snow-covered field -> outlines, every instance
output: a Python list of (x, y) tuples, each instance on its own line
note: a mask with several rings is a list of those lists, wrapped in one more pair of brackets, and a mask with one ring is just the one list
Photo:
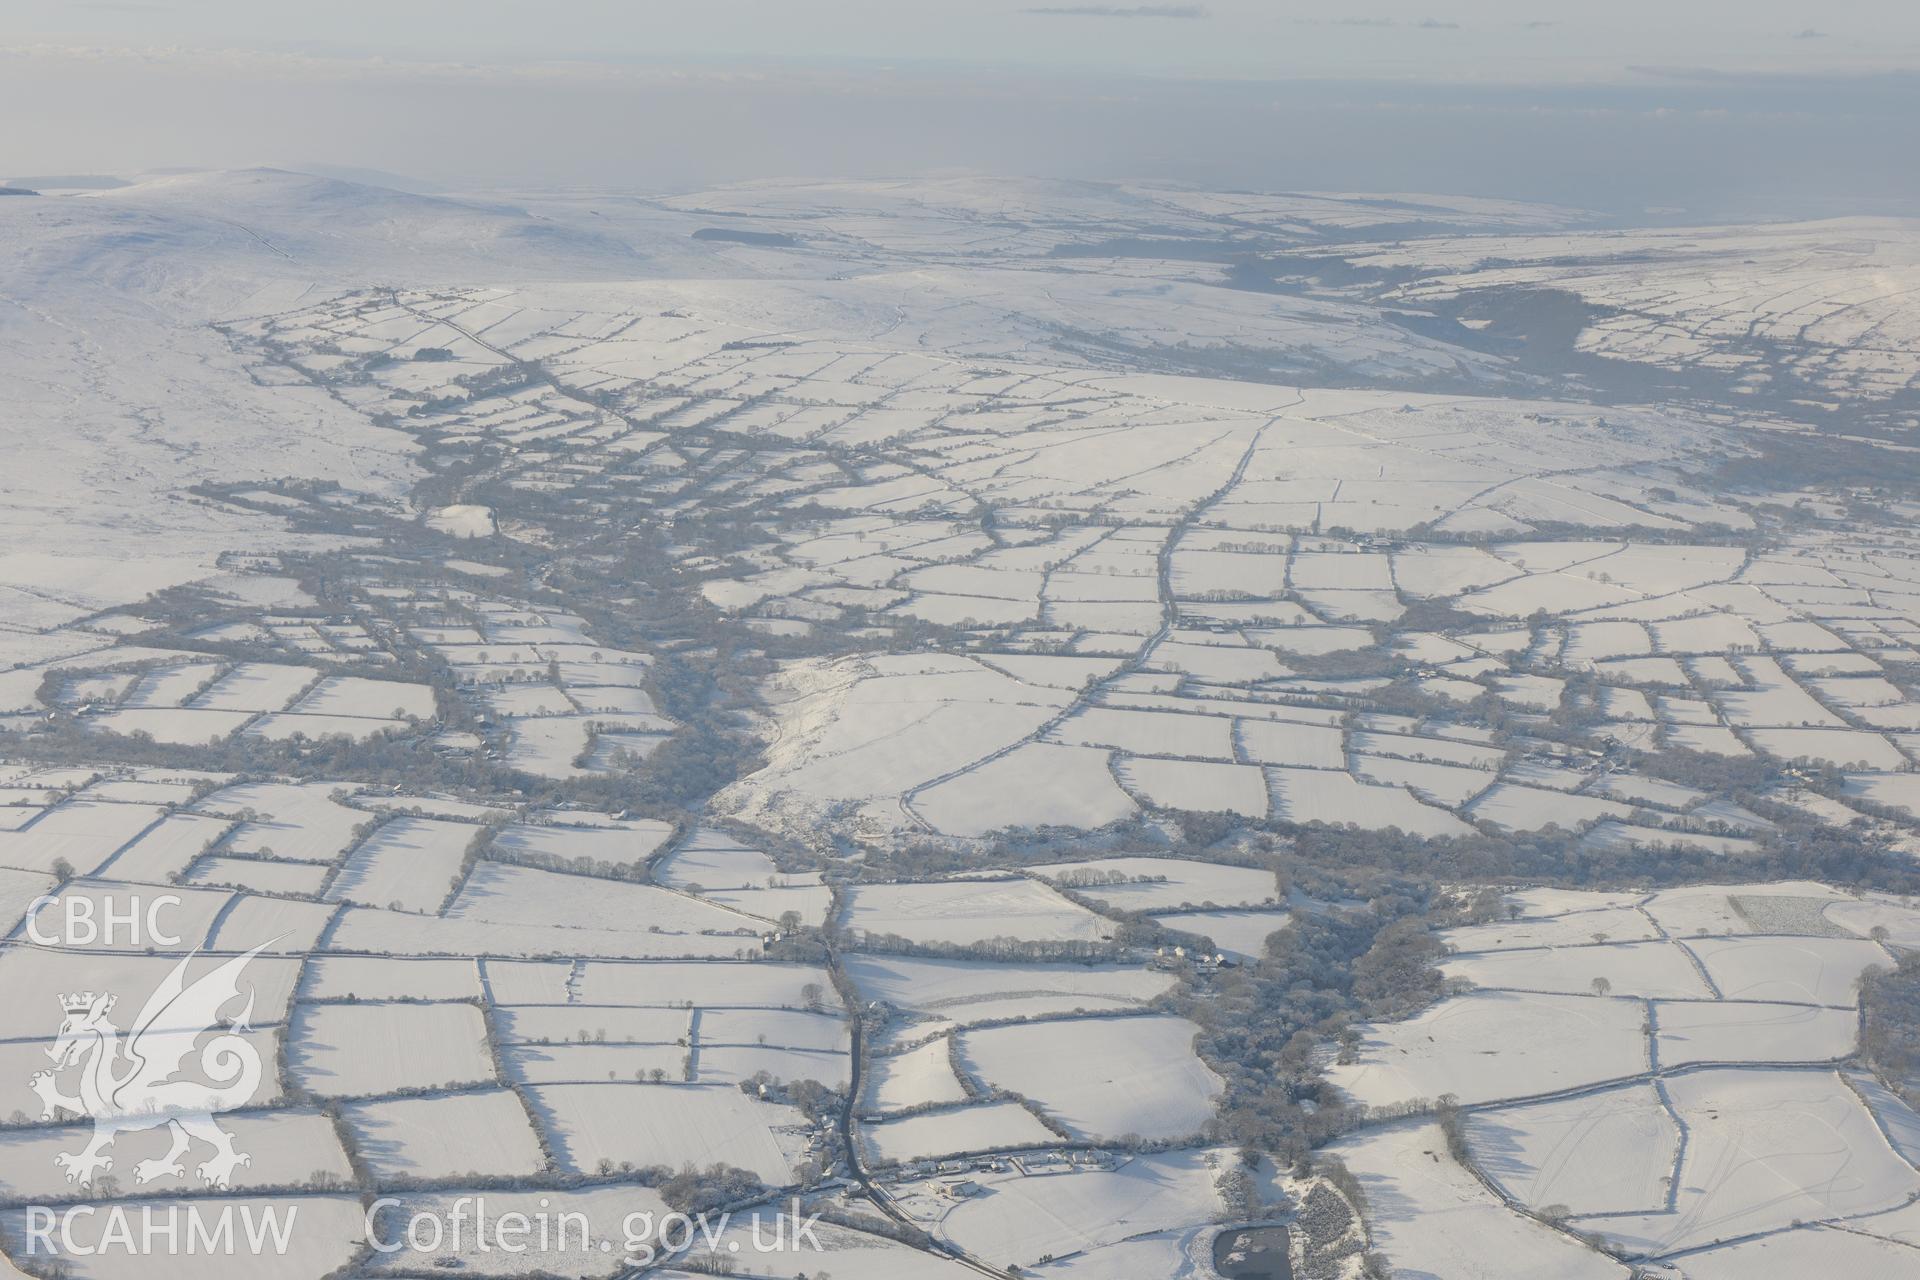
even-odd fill
[(1012, 1025), (968, 1031), (960, 1037), (959, 1054), (967, 1069), (990, 1084), (1025, 1096), (1078, 1136), (1095, 1140), (1132, 1134), (1151, 1139), (1186, 1137), (1198, 1131), (1212, 1112), (1211, 1100), (1221, 1087), (1211, 1071), (1193, 1055), (1192, 1041), (1199, 1028), (1182, 1019), (1156, 1017), (1145, 1019), (1102, 1018)]
[(1371, 1026), (1356, 1063), (1331, 1066), (1328, 1078), (1361, 1101), (1380, 1104), (1452, 1094), (1464, 1103), (1556, 1092), (1608, 1080), (1629, 1078), (1647, 1069), (1643, 1010), (1635, 1001), (1488, 991), (1458, 997), (1435, 1006), (1405, 1022)]
[(734, 1086), (611, 1083), (540, 1086), (527, 1091), (534, 1113), (553, 1126), (563, 1166), (570, 1171), (592, 1172), (602, 1159), (641, 1166), (658, 1164), (677, 1169), (687, 1162), (702, 1166), (721, 1161), (749, 1170), (774, 1187), (787, 1184), (802, 1147), (800, 1117), (792, 1109), (747, 1098)]
[[(1903, 296), (1920, 278), (1920, 236), (1896, 220), (1597, 233), (1581, 213), (1506, 202), (983, 179), (757, 183), (667, 197), (577, 192), (434, 198), (277, 171), (178, 174), (0, 202), (0, 374), (17, 437), (0, 495), (0, 978), (22, 1013), (0, 1056), (0, 1178), (12, 1202), (180, 1198), (193, 1174), (132, 1180), (166, 1137), (126, 1134), (109, 1182), (69, 1183), (57, 1163), (88, 1131), (29, 1084), (81, 993), (116, 997), (120, 1030), (180, 962), (189, 981), (256, 947), (245, 991), (212, 1010), (264, 1063), (262, 1087), (229, 1122), (250, 1156), (226, 1190), (302, 1207), (292, 1258), (131, 1270), (101, 1256), (70, 1260), (79, 1276), (511, 1273), (504, 1260), (458, 1245), (406, 1264), (353, 1253), (360, 1196), (436, 1206), (479, 1187), (521, 1211), (551, 1196), (607, 1224), (688, 1170), (744, 1169), (758, 1220), (795, 1194), (849, 1213), (820, 1258), (744, 1258), (738, 1275), (958, 1278), (968, 1267), (888, 1226), (859, 1176), (879, 1165), (887, 1208), (977, 1264), (1075, 1280), (1210, 1276), (1214, 1220), (1289, 1217), (1301, 1250), (1342, 1181), (1295, 1159), (1315, 1141), (1352, 1171), (1366, 1213), (1330, 1274), (1353, 1280), (1369, 1249), (1406, 1277), (1626, 1277), (1626, 1259), (1680, 1277), (1897, 1271), (1918, 1242), (1920, 1119), (1868, 1069), (1860, 979), (1920, 948), (1907, 871), (1920, 843), (1920, 571), (1901, 443), (1920, 371)], [(124, 896), (163, 894), (172, 941), (90, 934)], [(615, 1274), (598, 1251), (538, 1258), (553, 1274)], [(733, 1262), (724, 1241), (672, 1260), (693, 1276)], [(1531, 327), (1580, 299), (1561, 353)], [(1845, 481), (1773, 461), (1821, 448)]]
[(1609, 1239), (1634, 1252), (1655, 1255), (1735, 1240), (1807, 1221), (1858, 1215), (1907, 1205), (1920, 1190), (1920, 1173), (1887, 1144), (1861, 1099), (1832, 1071), (1727, 1070), (1687, 1074), (1666, 1083), (1667, 1106), (1687, 1131), (1686, 1147), (1677, 1162), (1677, 1194), (1656, 1212), (1622, 1213), (1595, 1224)]
[(468, 1003), (372, 1003), (310, 1006), (300, 1009), (293, 1020), (287, 1052), (290, 1070), (302, 1087), (321, 1096), (350, 1097), (494, 1082), (494, 1070), (485, 1050), (486, 1028), (480, 1009)]
[(1629, 1269), (1508, 1208), (1448, 1154), (1445, 1136), (1437, 1124), (1406, 1122), (1343, 1141), (1332, 1148), (1355, 1174), (1374, 1209), (1370, 1222), (1376, 1244), (1398, 1270), (1473, 1280), (1606, 1280), (1627, 1277)]
[(1093, 966), (1078, 964), (992, 964), (964, 961), (857, 955), (848, 958), (847, 971), (864, 997), (886, 1001), (905, 1010), (959, 1022), (996, 1019), (1033, 1013), (1032, 1001), (1044, 1000), (1070, 1010), (1077, 1007), (1100, 1010), (1141, 1007), (1176, 984), (1172, 976), (1126, 965)]
[(1030, 1266), (1041, 1259), (1087, 1251), (1090, 1257), (1099, 1258), (1102, 1248), (1128, 1239), (1208, 1219), (1218, 1208), (1213, 1186), (1221, 1160), (1231, 1158), (1228, 1152), (1199, 1150), (1136, 1157), (1111, 1170), (1092, 1170), (1036, 1176), (999, 1176), (986, 1180), (986, 1193), (952, 1208), (939, 1223), (940, 1235), (1002, 1265)]
[(845, 926), (869, 934), (904, 936), (918, 942), (968, 944), (995, 938), (1049, 941), (1086, 941), (1105, 936), (1111, 925), (1032, 880), (1008, 879), (917, 885), (865, 886), (850, 892)]
[(528, 1113), (514, 1092), (502, 1088), (481, 1091), (350, 1104), (341, 1110), (368, 1162), (387, 1176), (442, 1180), (471, 1175), (507, 1177), (528, 1176), (545, 1166)]
[(1044, 1146), (1058, 1138), (1024, 1107), (1010, 1101), (936, 1111), (863, 1126), (863, 1138), (878, 1161), (906, 1162), (961, 1153)]

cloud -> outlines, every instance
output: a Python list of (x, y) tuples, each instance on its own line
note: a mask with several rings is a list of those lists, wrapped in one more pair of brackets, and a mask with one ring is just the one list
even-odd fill
[[(1393, 28), (1402, 27), (1426, 30), (1458, 30), (1462, 28), (1462, 23), (1432, 17), (1410, 21), (1384, 17), (1343, 17), (1324, 20), (1325, 25), (1375, 28)], [(1307, 25), (1321, 25), (1323, 20), (1314, 19), (1299, 19), (1301, 23)]]
[(220, 46), (31, 43), (11, 44), (0, 41), (0, 83), (22, 65), (118, 65), (180, 75), (270, 76), (278, 83), (298, 81), (326, 84), (350, 80), (399, 84), (534, 84), (558, 87), (604, 88), (689, 87), (702, 83), (764, 88), (781, 85), (814, 89), (854, 88), (860, 84), (833, 68), (792, 67), (779, 70), (724, 64), (634, 64), (605, 61), (462, 62), (415, 60), (344, 51), (303, 52)]
[(1032, 7), (1020, 11), (1030, 15), (1062, 17), (1204, 19), (1211, 16), (1204, 5), (1153, 5), (1131, 6), (1097, 5), (1073, 5), (1068, 6)]

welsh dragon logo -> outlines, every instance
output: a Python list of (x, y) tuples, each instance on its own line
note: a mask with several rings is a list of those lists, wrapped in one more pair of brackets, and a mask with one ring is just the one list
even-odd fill
[[(257, 1050), (245, 1038), (255, 996), (249, 983), (244, 1010), (221, 1025), (221, 1009), (241, 994), (240, 977), (246, 966), (268, 943), (229, 960), (188, 984), (185, 973), (198, 952), (183, 956), (146, 1002), (125, 1037), (108, 1017), (117, 1002), (112, 994), (87, 992), (61, 997), (64, 1018), (55, 1043), (46, 1051), (56, 1067), (33, 1074), (30, 1085), (43, 1103), (42, 1119), (52, 1119), (59, 1108), (93, 1119), (93, 1137), (81, 1151), (54, 1156), (69, 1182), (88, 1187), (114, 1161), (107, 1151), (119, 1133), (168, 1127), (172, 1146), (163, 1158), (140, 1160), (134, 1167), (135, 1182), (144, 1184), (166, 1175), (185, 1176), (182, 1160), (196, 1140), (213, 1147), (213, 1155), (195, 1170), (208, 1186), (227, 1188), (234, 1168), (252, 1163), (212, 1117), (250, 1102), (261, 1080), (262, 1064)], [(78, 1095), (62, 1093), (56, 1077), (78, 1065)], [(190, 1078), (197, 1048), (198, 1079)], [(203, 1046), (201, 1037), (218, 1030)]]

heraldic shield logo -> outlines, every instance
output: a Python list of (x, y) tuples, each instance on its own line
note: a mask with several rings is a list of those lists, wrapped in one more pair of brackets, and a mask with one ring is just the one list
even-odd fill
[[(113, 993), (82, 992), (61, 997), (63, 1020), (48, 1053), (55, 1066), (32, 1075), (31, 1086), (42, 1102), (42, 1119), (52, 1119), (61, 1110), (91, 1118), (95, 1127), (90, 1141), (80, 1150), (54, 1156), (69, 1183), (92, 1187), (98, 1175), (113, 1168), (112, 1144), (121, 1133), (168, 1128), (172, 1144), (162, 1157), (140, 1160), (132, 1170), (136, 1184), (187, 1174), (183, 1161), (198, 1143), (212, 1150), (194, 1172), (208, 1187), (227, 1188), (235, 1168), (252, 1163), (214, 1117), (252, 1101), (263, 1075), (260, 1053), (246, 1037), (254, 1005), (254, 985), (242, 981), (246, 967), (270, 942), (228, 959), (189, 983), (188, 970), (200, 953), (186, 954), (162, 980), (124, 1032), (111, 1018), (117, 1002)], [(244, 993), (245, 1002), (236, 1014), (221, 1017)]]

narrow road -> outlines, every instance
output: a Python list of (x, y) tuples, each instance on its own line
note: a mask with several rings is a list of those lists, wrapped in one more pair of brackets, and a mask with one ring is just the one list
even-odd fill
[[(838, 1125), (850, 1175), (870, 1201), (889, 1219), (918, 1233), (927, 1235), (931, 1243), (922, 1250), (948, 1259), (997, 1280), (1014, 1280), (1011, 1274), (976, 1258), (948, 1242), (933, 1238), (922, 1226), (896, 1208), (887, 1192), (876, 1183), (866, 1169), (855, 1126), (855, 1116), (861, 1095), (864, 1052), (864, 1022), (855, 1006), (851, 1028), (852, 1060), (849, 1085)], [(837, 979), (843, 977), (837, 949), (829, 947), (828, 967)]]

